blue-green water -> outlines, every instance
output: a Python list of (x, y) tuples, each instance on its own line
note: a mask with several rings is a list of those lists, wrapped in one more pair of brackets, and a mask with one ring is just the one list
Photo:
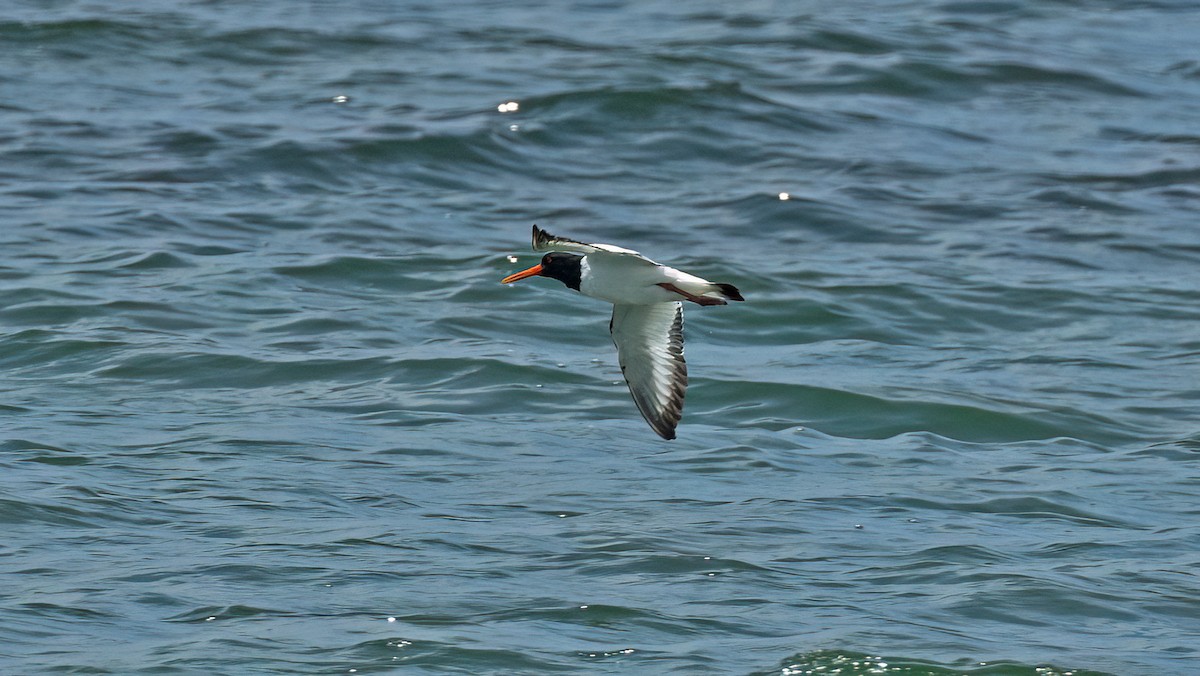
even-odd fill
[[(0, 11), (0, 672), (15, 674), (473, 673), (770, 674), (1196, 674), (1200, 650), (1200, 7), (1196, 2), (375, 2), (18, 0)], [(543, 279), (503, 288), (497, 280), (534, 260), (527, 243), (532, 222), (564, 236), (619, 244), (743, 290), (745, 305), (687, 309), (690, 394), (677, 441), (657, 439), (629, 401), (606, 333), (608, 310)]]

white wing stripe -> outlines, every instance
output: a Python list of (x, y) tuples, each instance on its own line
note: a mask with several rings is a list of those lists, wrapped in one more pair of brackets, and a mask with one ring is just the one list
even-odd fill
[(675, 429), (682, 415), (683, 400), (687, 385), (687, 370), (684, 358), (682, 328), (683, 321), (682, 304), (678, 302), (641, 305), (615, 304), (610, 329), (618, 351), (618, 359), (633, 398), (643, 416), (657, 434), (667, 439), (675, 439)]

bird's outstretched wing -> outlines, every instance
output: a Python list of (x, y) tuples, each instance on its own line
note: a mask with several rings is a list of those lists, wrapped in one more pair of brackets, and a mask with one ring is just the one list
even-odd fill
[(593, 244), (585, 243), (553, 235), (535, 225), (532, 230), (532, 247), (534, 251), (566, 251), (585, 254), (600, 253), (608, 253), (630, 255), (645, 259), (639, 252), (613, 245), (597, 243)]
[(683, 321), (682, 302), (639, 305), (615, 304), (609, 331), (618, 350), (618, 360), (634, 401), (645, 419), (656, 433), (665, 439), (674, 439), (676, 427), (682, 415), (683, 403), (687, 385), (687, 369), (683, 352)]

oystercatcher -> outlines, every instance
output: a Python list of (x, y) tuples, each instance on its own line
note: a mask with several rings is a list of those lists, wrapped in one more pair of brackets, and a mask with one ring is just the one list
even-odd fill
[(534, 275), (552, 278), (585, 295), (606, 301), (614, 305), (609, 328), (618, 353), (618, 361), (637, 407), (652, 429), (664, 439), (674, 439), (676, 427), (681, 417), (687, 382), (687, 369), (683, 353), (683, 300), (702, 305), (725, 305), (729, 301), (745, 300), (734, 285), (713, 282), (655, 262), (635, 251), (607, 244), (589, 244), (555, 236), (533, 225), (532, 236), (534, 251), (548, 251), (539, 264), (504, 278), (501, 283), (508, 284)]

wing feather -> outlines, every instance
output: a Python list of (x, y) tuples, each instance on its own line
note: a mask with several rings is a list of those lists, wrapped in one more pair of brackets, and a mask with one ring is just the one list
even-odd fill
[(615, 304), (609, 328), (618, 352), (618, 360), (632, 396), (640, 412), (655, 432), (665, 439), (674, 439), (676, 427), (682, 415), (683, 403), (687, 385), (687, 369), (683, 351), (683, 321), (682, 302), (639, 305)]
[(540, 228), (535, 224), (532, 231), (532, 249), (537, 252), (548, 251), (566, 251), (585, 254), (598, 253), (606, 253), (632, 255), (643, 259), (646, 258), (636, 251), (608, 244), (592, 244), (580, 242), (566, 238), (555, 236)]

